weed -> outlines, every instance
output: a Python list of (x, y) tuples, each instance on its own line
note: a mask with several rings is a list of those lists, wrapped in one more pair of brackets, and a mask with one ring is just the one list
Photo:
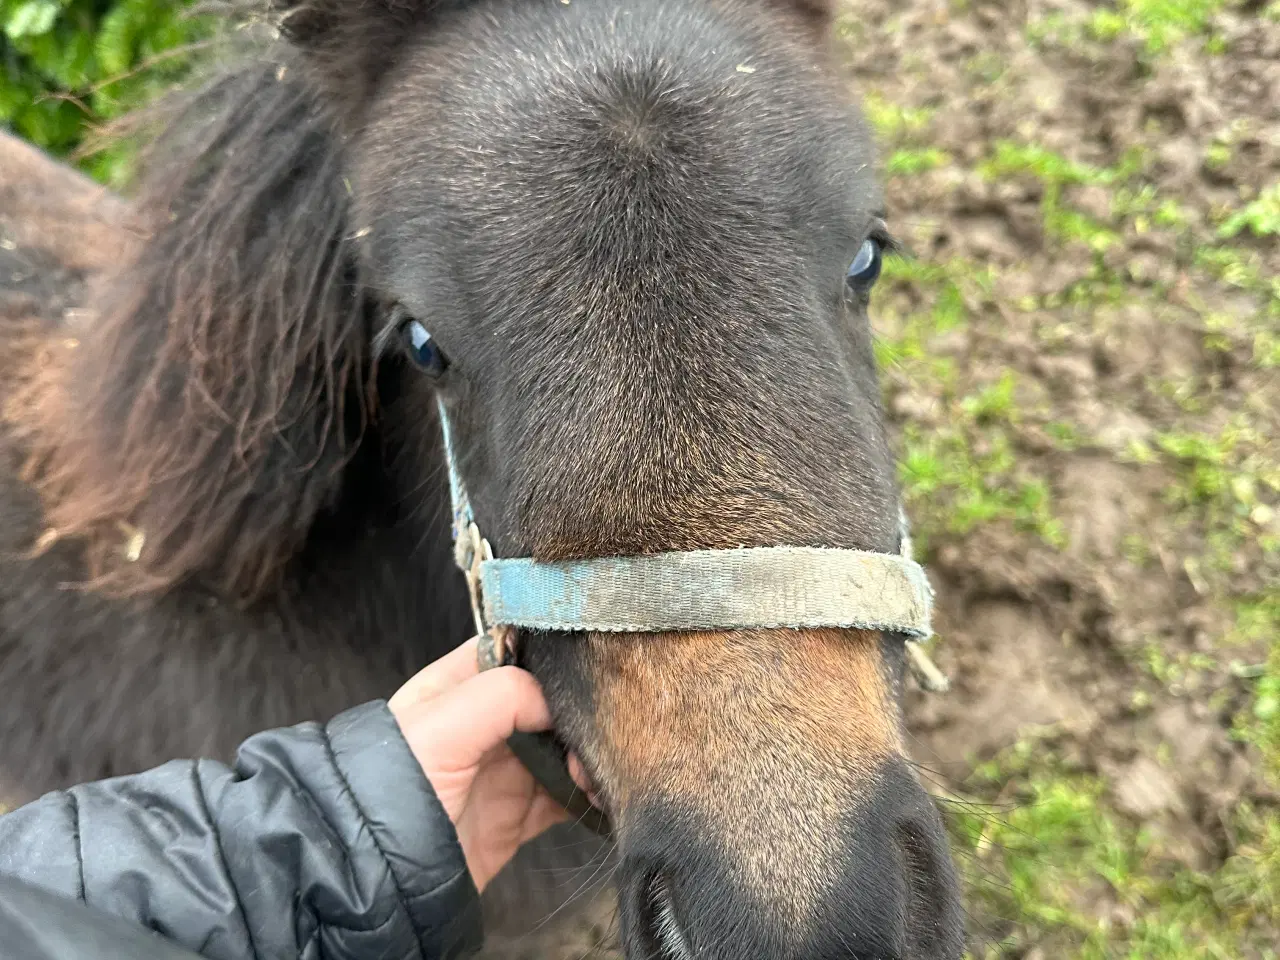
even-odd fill
[(1280, 235), (1280, 181), (1261, 191), (1257, 198), (1227, 218), (1220, 227), (1218, 232), (1220, 237), (1226, 238), (1234, 237), (1246, 229), (1258, 237), (1275, 236)]
[(1263, 330), (1255, 334), (1253, 342), (1253, 361), (1259, 368), (1268, 369), (1280, 369), (1280, 333)]
[(1153, 185), (1147, 184), (1136, 189), (1120, 186), (1112, 197), (1111, 212), (1114, 217), (1132, 219), (1137, 233), (1146, 233), (1152, 226), (1177, 230), (1185, 229), (1191, 221), (1191, 214), (1174, 199), (1159, 197)]
[(1121, 548), (1122, 555), (1131, 563), (1140, 568), (1145, 566), (1152, 559), (1152, 550), (1147, 538), (1141, 534), (1131, 533), (1122, 537)]
[(897, 143), (912, 139), (926, 130), (932, 118), (933, 110), (922, 108), (915, 108), (892, 104), (873, 92), (868, 92), (863, 98), (863, 112), (883, 143)]
[(1223, 5), (1224, 0), (1120, 0), (1120, 6), (1133, 33), (1143, 39), (1148, 54), (1160, 54), (1184, 38), (1205, 33), (1213, 17)]
[(965, 63), (965, 72), (987, 84), (994, 84), (1003, 76), (1007, 69), (1007, 65), (1001, 56), (992, 52), (985, 52), (974, 56)]
[(1034, 144), (1021, 144), (1009, 141), (999, 141), (992, 156), (978, 166), (978, 172), (989, 179), (997, 179), (1012, 175), (1029, 174), (1048, 184), (1107, 184), (1113, 181), (1114, 175), (1106, 170), (1075, 162), (1057, 153)]
[(1018, 412), (1014, 404), (1015, 376), (1011, 370), (1004, 370), (998, 382), (962, 400), (961, 407), (966, 416), (980, 424), (999, 421), (1014, 422), (1018, 419)]
[(1065, 421), (1051, 421), (1045, 425), (1045, 431), (1055, 442), (1058, 449), (1068, 452), (1078, 449), (1082, 442), (1080, 430), (1073, 424)]
[(1115, 7), (1102, 7), (1082, 16), (1069, 17), (1056, 12), (1033, 21), (1027, 26), (1027, 36), (1033, 46), (1055, 45), (1070, 50), (1077, 50), (1087, 41), (1108, 44), (1128, 36), (1139, 42), (1144, 59), (1150, 60), (1166, 53), (1170, 48), (1191, 37), (1205, 36), (1204, 51), (1210, 55), (1220, 55), (1226, 51), (1226, 37), (1211, 33), (1212, 19), (1226, 0), (1116, 0)]
[(1227, 38), (1221, 34), (1213, 34), (1205, 39), (1204, 46), (1205, 53), (1210, 56), (1222, 56), (1228, 52), (1229, 47)]
[(1119, 237), (1115, 232), (1082, 213), (1070, 209), (1062, 205), (1057, 189), (1051, 188), (1045, 194), (1043, 208), (1045, 230), (1050, 237), (1066, 242), (1081, 242), (1095, 252), (1102, 252), (1119, 242)]
[[(1246, 806), (1229, 816), (1228, 828), (1237, 841), (1236, 850), (1215, 873), (1190, 871), (1171, 855), (1159, 830), (1131, 823), (1114, 811), (1105, 780), (1070, 770), (1041, 739), (1030, 735), (994, 759), (978, 766), (965, 787), (969, 793), (987, 797), (998, 791), (1012, 807), (1006, 812), (976, 803), (955, 805), (949, 824), (971, 897), (990, 916), (1016, 918), (1016, 926), (988, 956), (1023, 955), (1040, 943), (1040, 953), (1080, 960), (1232, 960), (1265, 947), (1280, 910), (1280, 822)], [(1087, 908), (1097, 900), (1115, 905), (1111, 912), (1124, 918), (1117, 923)]]
[(1215, 894), (1218, 902), (1236, 922), (1243, 923), (1255, 916), (1274, 924), (1280, 924), (1280, 820), (1263, 815), (1248, 804), (1236, 812), (1237, 827), (1243, 835), (1234, 852), (1219, 872)]
[(1210, 169), (1219, 170), (1223, 168), (1231, 161), (1233, 154), (1231, 145), (1220, 142), (1213, 142), (1205, 150), (1204, 162)]
[(1121, 36), (1128, 27), (1128, 22), (1124, 16), (1114, 10), (1106, 9), (1098, 9), (1091, 14), (1086, 22), (1086, 28), (1089, 34), (1096, 39), (1105, 42), (1113, 41)]
[(1227, 639), (1231, 642), (1248, 644), (1263, 643), (1268, 645), (1268, 657), (1257, 676), (1251, 704), (1236, 717), (1233, 731), (1238, 738), (1253, 744), (1262, 756), (1265, 770), (1272, 779), (1280, 784), (1280, 586), (1266, 593), (1237, 601), (1234, 629)]
[(1184, 467), (1182, 475), (1170, 490), (1173, 502), (1186, 506), (1216, 507), (1230, 515), (1247, 516), (1265, 491), (1280, 495), (1280, 465), (1268, 458), (1268, 441), (1241, 417), (1237, 417), (1217, 435), (1171, 431), (1158, 434), (1156, 440), (1157, 447)]
[(1213, 246), (1204, 246), (1195, 251), (1193, 261), (1195, 265), (1205, 269), (1218, 279), (1229, 285), (1243, 289), (1261, 291), (1266, 289), (1258, 257), (1254, 254), (1231, 247)]
[(1027, 475), (1018, 466), (1010, 438), (1001, 427), (986, 427), (981, 432), (981, 443), (971, 439), (963, 424), (925, 432), (908, 423), (904, 431), (904, 454), (899, 472), (908, 500), (952, 533), (963, 534), (983, 523), (1004, 519), (1012, 521), (1017, 528), (1038, 534), (1047, 544), (1058, 547), (1065, 545), (1065, 529), (1051, 511), (1051, 494), (1045, 479)]
[(1159, 642), (1152, 641), (1147, 643), (1142, 652), (1143, 665), (1156, 681), (1171, 692), (1180, 693), (1200, 677), (1217, 670), (1219, 665), (1213, 657), (1207, 654), (1196, 652), (1189, 653), (1181, 651), (1172, 656)]
[[(1018, 176), (1031, 176), (1040, 181), (1044, 188), (1041, 205), (1044, 227), (1047, 237), (1066, 243), (1080, 242), (1096, 253), (1100, 253), (1119, 242), (1119, 237), (1114, 229), (1071, 207), (1063, 199), (1063, 188), (1070, 186), (1119, 186), (1127, 183), (1143, 171), (1148, 163), (1148, 155), (1140, 147), (1127, 150), (1117, 166), (1103, 168), (1077, 162), (1037, 145), (1002, 141), (996, 144), (992, 155), (977, 166), (979, 174), (990, 180)], [(1153, 187), (1145, 190), (1128, 190), (1113, 200), (1113, 212), (1132, 214), (1139, 209), (1152, 208), (1169, 224), (1182, 222), (1186, 216), (1177, 205), (1157, 198)]]
[(890, 156), (885, 165), (886, 173), (891, 176), (908, 176), (923, 173), (945, 165), (952, 159), (946, 152), (935, 148), (924, 149), (899, 149)]

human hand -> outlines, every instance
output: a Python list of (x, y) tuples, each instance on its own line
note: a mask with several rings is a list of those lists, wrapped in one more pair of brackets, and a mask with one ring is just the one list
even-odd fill
[[(541, 787), (505, 743), (514, 732), (536, 732), (551, 729), (552, 719), (536, 679), (529, 672), (510, 666), (480, 672), (477, 662), (475, 637), (417, 673), (390, 698), (388, 706), (456, 830), (466, 860), (477, 889), (483, 890), (521, 845), (570, 815)], [(581, 765), (573, 757), (570, 768), (578, 782), (585, 786)]]

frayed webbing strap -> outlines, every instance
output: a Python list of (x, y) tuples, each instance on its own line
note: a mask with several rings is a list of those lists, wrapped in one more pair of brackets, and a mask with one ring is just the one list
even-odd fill
[(648, 632), (695, 630), (854, 628), (889, 632), (917, 641), (930, 638), (933, 594), (924, 569), (914, 561), (905, 511), (899, 508), (900, 554), (788, 546), (676, 552), (547, 563), (528, 558), (496, 559), (487, 553), (488, 545), (479, 534), (460, 472), (450, 419), (441, 398), (439, 408), (451, 491), (453, 527), (458, 563), (468, 577), (478, 632), (505, 627), (553, 631)]
[(485, 618), (491, 624), (561, 631), (633, 632), (832, 627), (885, 631), (920, 639), (929, 637), (932, 593), (922, 568), (904, 557), (860, 551), (780, 547), (697, 551), (541, 564), (525, 559), (490, 560), (481, 564)]

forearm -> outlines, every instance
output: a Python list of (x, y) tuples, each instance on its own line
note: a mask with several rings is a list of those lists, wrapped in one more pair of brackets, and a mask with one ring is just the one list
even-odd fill
[(155, 930), (206, 957), (233, 960), (370, 955), (454, 957), (479, 945), (479, 903), (453, 830), (384, 704), (371, 704), (340, 716), (325, 727), (313, 723), (257, 735), (244, 743), (233, 768), (206, 761), (176, 761), (146, 773), (81, 786), (50, 795), (0, 818), (0, 870)]

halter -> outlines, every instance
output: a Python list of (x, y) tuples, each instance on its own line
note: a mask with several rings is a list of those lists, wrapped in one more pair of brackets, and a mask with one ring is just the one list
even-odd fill
[[(517, 629), (575, 632), (658, 632), (700, 630), (851, 628), (897, 634), (907, 643), (911, 664), (925, 689), (944, 691), (949, 684), (918, 645), (931, 637), (932, 590), (924, 569), (913, 560), (906, 511), (899, 505), (900, 548), (897, 554), (830, 548), (770, 547), (688, 551), (546, 563), (527, 558), (497, 559), (479, 530), (459, 468), (451, 422), (442, 396), (437, 399), (450, 487), (455, 561), (466, 577), (479, 648), (481, 671), (514, 662)], [(510, 746), (555, 799), (601, 833), (610, 829), (601, 812), (587, 802), (566, 771), (564, 749), (550, 736), (515, 735)]]

